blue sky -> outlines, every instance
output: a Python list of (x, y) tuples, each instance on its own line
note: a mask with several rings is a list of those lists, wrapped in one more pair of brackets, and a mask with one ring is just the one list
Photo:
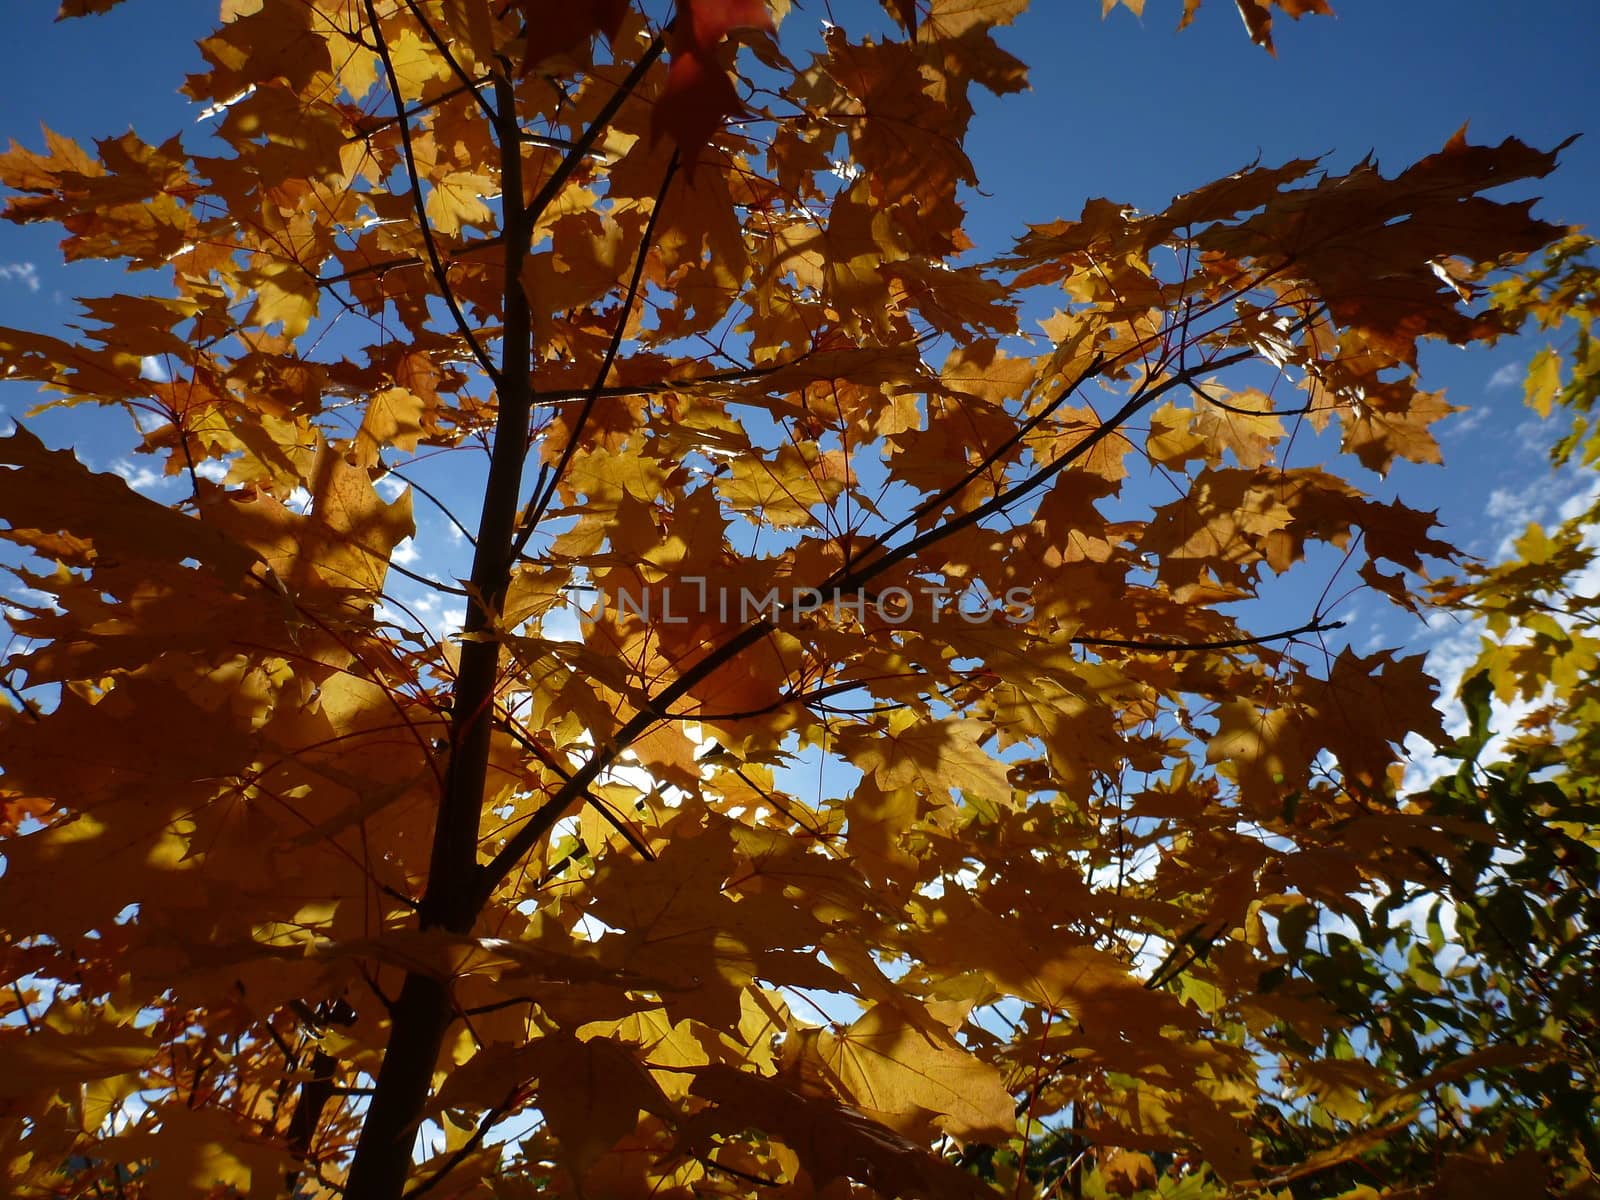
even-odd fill
[[(999, 39), (1032, 67), (1032, 92), (998, 102), (983, 95), (969, 146), (986, 194), (973, 197), (971, 231), (983, 251), (1002, 252), (1022, 224), (1075, 216), (1087, 198), (1102, 196), (1154, 211), (1175, 195), (1259, 159), (1268, 163), (1321, 153), (1338, 170), (1371, 153), (1391, 172), (1436, 149), (1466, 121), (1475, 142), (1515, 135), (1541, 148), (1589, 131), (1566, 152), (1558, 174), (1516, 194), (1545, 196), (1538, 215), (1600, 229), (1600, 90), (1590, 59), (1600, 39), (1600, 8), (1591, 0), (1548, 0), (1516, 7), (1497, 0), (1337, 0), (1338, 18), (1277, 22), (1277, 59), (1251, 45), (1229, 0), (1207, 0), (1193, 26), (1178, 34), (1179, 0), (1147, 0), (1143, 21), (1121, 7), (1102, 20), (1096, 0), (1035, 0), (1034, 8)], [(182, 130), (198, 146), (197, 109), (176, 90), (201, 61), (191, 42), (214, 23), (218, 0), (131, 0), (105, 17), (54, 24), (54, 0), (13, 0), (0, 26), (11, 45), (27, 47), (0, 77), (0, 135), (38, 147), (40, 122), (80, 140), (118, 134), (131, 127), (152, 142)], [(1469, 550), (1489, 555), (1529, 519), (1552, 518), (1584, 481), (1549, 479), (1542, 454), (1549, 436), (1521, 405), (1518, 371), (1536, 347), (1508, 341), (1477, 353), (1439, 351), (1424, 359), (1431, 384), (1471, 410), (1442, 427), (1446, 468), (1398, 468), (1387, 480), (1368, 475), (1360, 481), (1382, 499), (1399, 494), (1415, 507), (1439, 509), (1449, 537)], [(70, 297), (152, 286), (155, 276), (129, 279), (113, 266), (60, 263), (51, 229), (0, 225), (0, 323), (56, 331), (74, 315)], [(73, 443), (91, 465), (137, 477), (139, 464), (119, 463), (128, 441), (109, 413), (41, 417), (34, 425), (51, 444)], [(1340, 611), (1356, 618), (1347, 634), (1355, 645), (1440, 646), (1441, 637), (1367, 599)], [(788, 18), (806, 38), (830, 6), (802, 0)], [(34, 402), (25, 388), (0, 386), (0, 406), (15, 416)], [(443, 546), (443, 519), (422, 512), (423, 538)], [(830, 9), (840, 20), (873, 0), (834, 0)], [(1313, 597), (1325, 579), (1307, 578)]]

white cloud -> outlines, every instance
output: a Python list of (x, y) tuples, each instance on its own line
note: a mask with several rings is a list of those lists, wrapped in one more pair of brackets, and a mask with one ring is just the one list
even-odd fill
[(222, 483), (228, 474), (230, 466), (225, 462), (213, 459), (208, 459), (195, 465), (194, 470), (196, 475), (215, 483)]
[(1491, 374), (1486, 382), (1486, 390), (1501, 390), (1513, 388), (1519, 385), (1524, 377), (1526, 369), (1524, 364), (1514, 362), (1502, 365)]
[(392, 561), (404, 566), (408, 566), (415, 562), (421, 557), (421, 553), (416, 546), (414, 538), (407, 538), (396, 544), (392, 552)]
[(1484, 506), (1485, 514), (1502, 526), (1512, 526), (1518, 534), (1528, 522), (1535, 519), (1544, 506), (1536, 494), (1537, 489), (1523, 486), (1511, 488), (1496, 488), (1490, 494)]
[(126, 458), (118, 458), (110, 464), (110, 471), (120, 476), (132, 488), (137, 491), (145, 491), (157, 488), (170, 481), (167, 477), (145, 465), (137, 464)]
[(1576, 482), (1568, 474), (1546, 474), (1531, 482), (1523, 482), (1514, 487), (1493, 489), (1485, 504), (1485, 513), (1495, 524), (1499, 537), (1493, 556), (1502, 559), (1512, 556), (1514, 539), (1520, 537), (1530, 523), (1543, 523), (1566, 518), (1585, 510), (1596, 494), (1597, 482), (1587, 477)]
[(547, 611), (540, 617), (539, 635), (547, 640), (581, 642), (583, 638), (583, 625), (576, 609), (568, 606), (558, 606)]
[(1590, 509), (1600, 497), (1600, 479), (1596, 479), (1583, 488), (1569, 495), (1559, 506), (1558, 515), (1562, 521), (1571, 520)]
[(38, 292), (41, 288), (35, 263), (29, 262), (15, 262), (13, 263), (0, 263), (0, 280), (20, 283), (31, 292)]
[[(1499, 539), (1495, 557), (1503, 560), (1514, 555), (1513, 544), (1530, 523), (1551, 523), (1572, 518), (1587, 510), (1600, 496), (1600, 482), (1586, 472), (1575, 482), (1571, 474), (1551, 475), (1518, 490), (1496, 489), (1485, 504), (1485, 512), (1496, 524), (1489, 537)], [(1466, 733), (1469, 721), (1466, 712), (1452, 702), (1470, 669), (1475, 667), (1485, 634), (1484, 622), (1463, 620), (1438, 611), (1425, 618), (1430, 637), (1436, 637), (1426, 651), (1428, 672), (1439, 681), (1447, 732), (1454, 738)], [(1442, 758), (1422, 739), (1414, 734), (1405, 747), (1410, 758), (1405, 779), (1406, 790), (1420, 790), (1459, 766), (1454, 760)], [(1528, 714), (1545, 702), (1543, 697), (1506, 703), (1491, 700), (1490, 726), (1495, 732), (1483, 754), (1491, 762), (1500, 751), (1506, 738)], [(1582, 571), (1572, 584), (1575, 595), (1600, 595), (1600, 562)], [(1600, 532), (1591, 533), (1586, 540), (1592, 545), (1600, 544)]]
[[(1519, 458), (1538, 460), (1547, 463), (1551, 446), (1561, 430), (1552, 428), (1552, 424), (1530, 413), (1528, 419), (1517, 424), (1512, 432), (1510, 440)], [(1543, 469), (1548, 470), (1547, 464)]]
[(140, 377), (146, 380), (161, 383), (170, 382), (170, 376), (161, 360), (154, 356), (142, 356), (140, 370)]
[(1484, 404), (1470, 409), (1466, 413), (1455, 417), (1442, 427), (1443, 437), (1458, 437), (1478, 428), (1488, 419), (1492, 409)]

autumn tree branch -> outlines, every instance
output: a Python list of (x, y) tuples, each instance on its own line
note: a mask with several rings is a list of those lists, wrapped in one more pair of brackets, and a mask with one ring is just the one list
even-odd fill
[[(1017, 483), (970, 510), (927, 530), (894, 549), (885, 549), (882, 556), (840, 568), (818, 587), (825, 592), (831, 589), (852, 590), (868, 582), (890, 568), (955, 534), (1005, 510), (1093, 450), (1099, 443), (1118, 431), (1131, 417), (1169, 391), (1186, 383), (1200, 367), (1178, 371), (1153, 387), (1141, 387), (1114, 413), (1067, 451)], [(1205, 364), (1203, 370), (1215, 370), (1244, 361), (1254, 355), (1254, 350), (1242, 350)]]
[(455, 93), (468, 92), (488, 122), (492, 125), (498, 120), (495, 110), (483, 97), (479, 89), (494, 79), (493, 75), (477, 80), (472, 79), (465, 71), (445, 40), (441, 37), (431, 22), (421, 10), (415, 0), (402, 0), (423, 31), (425, 36), (460, 83)]
[[(764, 618), (745, 627), (684, 672), (627, 721), (605, 745), (597, 746), (581, 767), (477, 873), (473, 902), (480, 907), (487, 903), (496, 888), (544, 836), (560, 817), (628, 745), (644, 734), (674, 704), (707, 677), (777, 628), (771, 619)], [(1140, 410), (1191, 377), (1199, 366), (1170, 375), (1152, 387), (1141, 387), (1115, 414), (1061, 455), (1009, 489), (997, 494), (984, 504), (866, 562), (840, 568), (817, 587), (823, 592), (855, 590), (895, 565), (986, 517), (1002, 511), (1084, 456)], [(1216, 370), (1254, 356), (1247, 348), (1203, 365), (1205, 370)]]
[(1104, 354), (1096, 354), (1088, 365), (1069, 383), (1063, 386), (1056, 397), (1018, 425), (1017, 429), (980, 457), (979, 461), (971, 466), (962, 478), (914, 507), (910, 512), (882, 535), (880, 543), (895, 536), (930, 514), (936, 512), (947, 502), (979, 479), (1009, 451), (1052, 415), (1085, 383), (1096, 376), (1108, 364)]
[(1319, 406), (1312, 402), (1302, 406), (1286, 409), (1253, 410), (1224, 401), (1208, 393), (1200, 383), (1190, 380), (1186, 385), (1191, 392), (1204, 402), (1218, 409), (1246, 417), (1275, 417), (1305, 415), (1318, 410)]
[(1326, 632), (1346, 627), (1344, 621), (1325, 622), (1314, 619), (1296, 628), (1268, 634), (1214, 640), (1178, 641), (1082, 637), (1076, 636), (1068, 640), (1073, 644), (1089, 647), (1119, 648), (1152, 653), (1183, 652), (1246, 648), (1267, 645), (1273, 642), (1289, 640), (1308, 634)]
[(399, 468), (386, 464), (384, 468), (388, 474), (393, 475), (430, 502), (451, 524), (462, 536), (469, 545), (476, 547), (476, 536), (436, 494), (421, 485)]
[(474, 91), (491, 82), (494, 77), (486, 75), (476, 80), (466, 80), (431, 97), (408, 107), (404, 112), (378, 119), (360, 122), (356, 127), (356, 132), (350, 136), (349, 141), (360, 140), (407, 119), (422, 115), (430, 111), (469, 90)]
[[(369, 275), (380, 274), (392, 270), (423, 265), (425, 260), (414, 255), (404, 255), (380, 260), (334, 274), (315, 276), (318, 287), (327, 288)], [(468, 242), (461, 246), (449, 257), (448, 262), (452, 264), (465, 255), (502, 246), (504, 240), (502, 235), (491, 235)]]
[[(449, 760), (435, 822), (427, 883), (419, 908), (419, 927), (467, 933), (482, 905), (476, 900), (477, 852), (493, 725), (493, 700), (500, 664), (500, 642), (491, 634), (507, 585), (531, 408), (531, 307), (519, 277), (531, 234), (531, 221), (523, 203), (522, 148), (514, 88), (508, 79), (496, 78), (494, 131), (499, 151), (505, 243), (505, 313), (501, 368), (496, 373), (498, 411), (470, 579), (471, 586), (451, 707)], [(430, 1092), (433, 1068), (454, 1011), (446, 983), (433, 976), (415, 970), (407, 973), (394, 1007), (388, 1044), (351, 1167), (348, 1195), (356, 1200), (394, 1200), (404, 1187), (417, 1125)]]
[(503, 1117), (516, 1103), (519, 1089), (513, 1089), (504, 1100), (487, 1110), (482, 1116), (466, 1142), (456, 1149), (440, 1167), (415, 1187), (404, 1193), (404, 1200), (413, 1200), (428, 1193), (440, 1184), (472, 1154), (479, 1148), (491, 1127)]
[[(525, 750), (534, 756), (564, 782), (571, 777), (572, 771), (532, 737), (516, 722), (503, 712), (500, 717), (504, 731)], [(652, 862), (657, 856), (637, 833), (590, 791), (585, 790), (579, 798), (585, 803), (593, 806), (621, 837), (644, 859)]]
[(665, 203), (666, 197), (679, 165), (679, 156), (676, 149), (670, 158), (642, 234), (628, 286), (610, 339), (595, 377), (595, 385), (584, 398), (554, 468), (550, 473), (542, 493), (534, 497), (513, 540), (512, 552), (519, 555), (545, 514), (581, 440), (581, 435), (598, 399), (599, 391), (611, 371), (641, 290), (643, 273)]
[(463, 313), (448, 279), (426, 211), (426, 201), (416, 163), (409, 122), (405, 115), (404, 99), (387, 41), (381, 29), (373, 0), (363, 0), (378, 54), (396, 107), (402, 152), (415, 212), (430, 268), (441, 296), (474, 357), (497, 388), (501, 385), (499, 373)]
[(580, 164), (586, 160), (601, 135), (614, 119), (621, 107), (633, 94), (665, 49), (664, 35), (657, 34), (615, 92), (586, 127), (553, 173), (527, 207), (529, 226), (535, 225), (558, 196)]

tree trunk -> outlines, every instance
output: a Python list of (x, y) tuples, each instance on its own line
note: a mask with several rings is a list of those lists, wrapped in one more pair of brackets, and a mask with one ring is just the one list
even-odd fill
[[(515, 95), (509, 80), (496, 76), (494, 94), (501, 175), (505, 260), (504, 335), (497, 384), (498, 409), (490, 464), (478, 529), (464, 633), (468, 635), (491, 628), (505, 594), (512, 562), (531, 404), (531, 312), (519, 278), (528, 240)], [(468, 935), (481, 907), (480, 867), (477, 861), (480, 822), (492, 735), (494, 691), (501, 661), (498, 641), (468, 638), (463, 641), (451, 709), (450, 757), (435, 825), (427, 886), (419, 907), (419, 928)], [(411, 1167), (416, 1132), (432, 1087), (432, 1074), (454, 1013), (447, 983), (429, 975), (409, 972), (392, 1011), (389, 1041), (365, 1118), (345, 1192), (346, 1200), (399, 1200)], [(374, 15), (371, 24), (386, 70), (393, 71)], [(418, 219), (423, 220), (421, 194), (417, 194)]]

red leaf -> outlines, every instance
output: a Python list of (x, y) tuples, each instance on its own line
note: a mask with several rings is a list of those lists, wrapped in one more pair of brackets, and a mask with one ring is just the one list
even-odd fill
[(527, 29), (527, 41), (522, 70), (524, 74), (534, 65), (548, 59), (569, 54), (600, 33), (614, 41), (628, 10), (628, 0), (571, 0), (563, 5), (553, 6), (534, 0), (516, 0), (515, 7), (521, 10)]
[(711, 49), (735, 29), (759, 29), (772, 30), (774, 26), (764, 0), (683, 0), (678, 27), (687, 37), (687, 42), (703, 50)]
[(699, 150), (730, 115), (740, 112), (743, 106), (724, 66), (717, 60), (716, 49), (734, 29), (774, 29), (773, 23), (763, 0), (685, 0), (674, 30), (671, 62), (667, 82), (654, 113), (653, 132), (658, 137), (663, 130), (675, 139), (687, 165), (692, 166)]

